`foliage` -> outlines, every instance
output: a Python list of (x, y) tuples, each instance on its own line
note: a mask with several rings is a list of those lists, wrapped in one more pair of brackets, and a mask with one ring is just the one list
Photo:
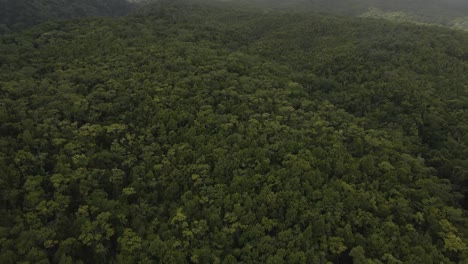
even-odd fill
[(23, 32), (0, 37), (0, 200), (0, 263), (9, 263), (428, 263), (463, 263), (467, 261), (467, 236), (466, 193), (468, 164), (467, 87), (468, 34), (441, 28), (407, 24), (399, 25), (381, 20), (340, 18), (303, 13), (271, 12), (196, 5), (165, 4), (128, 17), (84, 19), (59, 23), (49, 22)]
[[(404, 12), (400, 11), (388, 12), (375, 8), (370, 8), (368, 11), (360, 15), (360, 17), (369, 18), (384, 19), (401, 23), (412, 23), (422, 25), (439, 25), (433, 22), (425, 22), (425, 18), (415, 16), (409, 13)], [(445, 23), (444, 27), (445, 26), (451, 27), (452, 29), (463, 30), (468, 31), (468, 23), (466, 18), (460, 17)]]
[(126, 0), (46, 0), (3, 0), (0, 16), (0, 34), (23, 29), (29, 26), (34, 25), (47, 20), (77, 18), (77, 17), (100, 16), (104, 15), (111, 16), (121, 15), (125, 14), (130, 10), (131, 6)]

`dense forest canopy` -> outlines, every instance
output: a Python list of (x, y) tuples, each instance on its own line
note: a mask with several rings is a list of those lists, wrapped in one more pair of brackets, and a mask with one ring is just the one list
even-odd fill
[(131, 4), (125, 0), (1, 0), (0, 13), (0, 34), (26, 28), (26, 27), (37, 24), (44, 21), (56, 19), (65, 19), (81, 17), (106, 16), (114, 16), (126, 14), (131, 10)]
[(323, 10), (347, 12), (360, 12), (371, 7), (380, 8), (389, 11), (408, 11), (427, 16), (466, 16), (468, 13), (468, 2), (461, 0), (393, 0), (389, 1), (383, 0), (293, 0), (289, 1), (271, 0), (238, 0), (240, 1), (260, 3), (264, 5), (276, 6), (280, 5), (287, 6), (307, 6), (318, 8)]
[[(365, 0), (292, 0), (288, 1), (270, 0), (239, 0), (239, 2), (248, 3), (254, 3), (264, 8), (303, 10), (351, 16), (367, 16), (392, 20), (402, 22), (425, 23), (447, 26), (457, 29), (468, 30), (468, 1), (462, 0)], [(235, 3), (235, 0), (230, 1)]]
[(16, 31), (49, 20), (65, 19), (81, 17), (112, 16), (124, 15), (136, 10), (145, 10), (148, 5), (176, 2), (205, 3), (216, 3), (240, 5), (252, 7), (257, 6), (268, 10), (273, 9), (283, 9), (312, 12), (320, 12), (343, 15), (381, 18), (406, 22), (427, 23), (447, 26), (457, 29), (468, 30), (468, 1), (462, 0), (394, 0), (390, 1), (384, 0), (290, 0), (286, 1), (278, 0), (187, 0), (183, 1), (177, 0), (47, 0), (2, 0), (0, 11), (0, 34)]
[(20, 32), (0, 36), (0, 263), (405, 263), (466, 263), (468, 259), (468, 57), (468, 33), (442, 28), (368, 18), (335, 17), (306, 11), (299, 12), (250, 8), (232, 3), (202, 4), (166, 1), (150, 5), (129, 16), (50, 21)]

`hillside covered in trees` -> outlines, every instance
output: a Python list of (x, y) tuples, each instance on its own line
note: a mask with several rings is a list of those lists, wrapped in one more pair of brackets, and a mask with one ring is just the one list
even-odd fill
[(468, 259), (468, 159), (468, 34), (438, 27), (392, 23), (378, 19), (334, 17), (305, 12), (298, 13), (206, 5), (163, 3), (126, 17), (87, 19), (45, 23), (22, 32), (0, 36), (0, 263), (372, 263), (466, 263)]
[(242, 2), (246, 4), (250, 4), (254, 3), (261, 7), (271, 9), (290, 9), (299, 11), (316, 12), (320, 12), (338, 15), (371, 17), (385, 19), (400, 22), (407, 22), (419, 24), (428, 24), (449, 27), (455, 29), (468, 31), (468, 1), (462, 0), (290, 0), (286, 1), (278, 0), (232, 0), (232, 2)]
[(131, 4), (126, 0), (1, 0), (0, 7), (0, 34), (8, 33), (12, 31), (16, 31), (46, 21), (51, 20), (66, 19), (82, 17), (107, 16), (115, 16), (127, 14), (132, 8)]
[[(223, 5), (232, 4), (239, 6), (250, 7), (254, 6), (266, 10), (292, 10), (304, 12), (318, 12), (337, 15), (344, 15), (354, 17), (360, 16), (378, 18), (401, 22), (408, 22), (422, 24), (440, 25), (456, 29), (468, 31), (468, 1), (462, 0), (334, 0), (290, 0), (286, 1), (280, 0), (182, 0), (194, 3), (219, 3)], [(120, 16), (129, 14), (137, 10), (144, 10), (149, 6), (166, 2), (177, 2), (181, 0), (166, 0), (1, 0), (0, 5), (0, 34), (4, 34), (19, 31), (42, 22), (53, 20), (60, 20), (74, 18), (109, 16)]]
[(261, 4), (265, 6), (282, 6), (286, 7), (299, 6), (306, 7), (308, 6), (323, 11), (346, 13), (360, 13), (372, 7), (382, 9), (386, 11), (400, 11), (409, 12), (420, 15), (429, 19), (458, 17), (467, 15), (468, 9), (468, 2), (461, 0), (394, 0), (390, 1), (382, 0), (293, 0), (289, 1), (273, 0), (232, 0), (230, 1), (252, 2)]

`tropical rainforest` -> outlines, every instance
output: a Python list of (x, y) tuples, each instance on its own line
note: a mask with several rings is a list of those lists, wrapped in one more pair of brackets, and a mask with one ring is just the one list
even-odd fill
[(384, 19), (336, 16), (305, 10), (266, 9), (231, 3), (196, 3), (192, 1), (161, 1), (124, 16), (53, 20), (0, 36), (0, 263), (300, 263), (393, 264), (468, 263), (468, 33), (437, 26), (389, 21)]
[(66, 19), (79, 17), (102, 16), (114, 16), (127, 14), (131, 9), (130, 3), (125, 0), (1, 0), (0, 11), (0, 34), (23, 29), (29, 26), (34, 25), (47, 20), (56, 19)]

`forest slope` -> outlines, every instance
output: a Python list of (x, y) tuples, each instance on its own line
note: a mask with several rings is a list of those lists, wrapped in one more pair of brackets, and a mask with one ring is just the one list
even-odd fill
[(230, 2), (237, 2), (244, 3), (248, 5), (254, 3), (259, 6), (268, 9), (287, 9), (328, 13), (330, 14), (352, 16), (369, 16), (405, 22), (424, 23), (447, 26), (455, 29), (468, 30), (468, 2), (463, 0), (394, 0), (390, 1), (384, 0), (294, 0), (287, 1), (271, 0), (241, 0), (237, 1), (233, 0)]
[(159, 5), (155, 9), (127, 17), (78, 20), (60, 23), (50, 22), (23, 32), (0, 37), (0, 167), (1, 175), (0, 262), (65, 263), (327, 263), (462, 263), (467, 260), (467, 213), (463, 208), (466, 192), (468, 156), (467, 92), (468, 78), (468, 35), (444, 29), (406, 24), (402, 25), (371, 19), (355, 19), (280, 12), (262, 12), (194, 5)]
[(0, 34), (2, 34), (26, 28), (26, 27), (50, 20), (67, 19), (81, 17), (106, 16), (114, 16), (126, 14), (131, 10), (131, 5), (125, 0), (2, 0), (0, 8)]

